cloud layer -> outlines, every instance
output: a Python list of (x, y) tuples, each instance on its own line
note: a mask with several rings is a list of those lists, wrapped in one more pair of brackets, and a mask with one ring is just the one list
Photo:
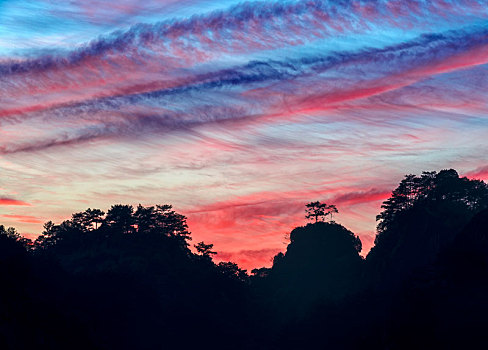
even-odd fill
[[(16, 2), (8, 5), (0, 19), (0, 205), (8, 209), (0, 218), (28, 233), (39, 231), (41, 218), (64, 218), (74, 211), (96, 206), (103, 208), (115, 202), (171, 203), (188, 215), (195, 238), (213, 242), (224, 257), (240, 260), (246, 267), (256, 266), (284, 247), (282, 236), (295, 225), (304, 224), (303, 209), (305, 202), (319, 199), (338, 204), (342, 221), (371, 243), (378, 209), (404, 173), (451, 167), (474, 177), (486, 178), (486, 150), (488, 69), (488, 2), (483, 0), (396, 0), (266, 1), (252, 2), (191, 0), (105, 3), (97, 0), (86, 2), (73, 1), (57, 5), (50, 1)], [(13, 198), (29, 198), (28, 203)]]

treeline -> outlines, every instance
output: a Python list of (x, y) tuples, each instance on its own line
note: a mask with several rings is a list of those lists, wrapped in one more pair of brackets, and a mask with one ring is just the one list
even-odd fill
[(441, 349), (482, 348), (487, 341), (488, 287), (488, 185), (481, 181), (460, 177), (454, 169), (406, 176), (383, 204), (379, 215), (375, 245), (365, 259), (360, 256), (361, 242), (355, 234), (331, 219), (327, 222), (320, 219), (337, 212), (337, 207), (317, 202), (307, 204), (307, 216), (314, 222), (292, 230), (286, 252), (275, 256), (272, 267), (256, 269), (249, 275), (232, 262), (213, 263), (213, 245), (203, 242), (193, 243), (184, 215), (176, 213), (170, 205), (145, 206), (114, 205), (105, 213), (97, 209), (89, 209), (58, 225), (48, 222), (40, 236), (33, 242), (24, 238), (11, 228), (0, 227), (0, 349), (7, 349), (195, 349)]

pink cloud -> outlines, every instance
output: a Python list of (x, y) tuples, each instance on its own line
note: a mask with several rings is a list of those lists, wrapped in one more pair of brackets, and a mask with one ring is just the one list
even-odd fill
[[(305, 204), (313, 200), (319, 200), (338, 205), (339, 213), (344, 212), (346, 216), (351, 216), (354, 212), (350, 210), (360, 203), (374, 208), (379, 207), (379, 202), (388, 198), (391, 192), (375, 188), (354, 188), (337, 185), (316, 190), (290, 191), (277, 192), (265, 191), (234, 197), (226, 201), (222, 201), (196, 207), (182, 212), (188, 216), (188, 222), (196, 241), (202, 240), (214, 243), (216, 251), (220, 254), (215, 258), (220, 261), (232, 260), (249, 269), (261, 266), (270, 266), (272, 257), (278, 252), (284, 250), (287, 243), (287, 235), (293, 228), (306, 224), (305, 213)], [(360, 235), (365, 239), (363, 253), (366, 254), (371, 247), (375, 236), (368, 232)], [(241, 250), (236, 251), (235, 246), (241, 246)], [(341, 222), (340, 215), (334, 219)]]
[(43, 221), (37, 217), (25, 215), (14, 215), (6, 214), (1, 216), (8, 219), (11, 219), (18, 222), (25, 223), (42, 223)]
[(471, 179), (477, 179), (484, 180), (488, 180), (488, 166), (484, 166), (478, 168), (473, 171), (466, 173), (465, 176)]
[(247, 269), (248, 273), (253, 269), (257, 267), (270, 267), (272, 264), (272, 260), (274, 256), (284, 249), (270, 249), (245, 250), (235, 251), (220, 251), (215, 257), (215, 262), (225, 261), (229, 261), (237, 263), (241, 268)]
[(338, 196), (333, 198), (332, 202), (334, 203), (346, 205), (352, 205), (365, 203), (379, 201), (383, 201), (389, 198), (391, 194), (391, 191), (379, 190), (374, 188), (369, 190), (354, 192), (349, 192)]
[(5, 197), (0, 197), (0, 205), (5, 206), (30, 206), (32, 205), (28, 203), (23, 201)]
[(376, 237), (375, 233), (371, 232), (365, 232), (357, 234), (360, 238), (362, 245), (362, 249), (360, 253), (361, 256), (366, 257), (369, 252), (374, 245), (375, 235)]

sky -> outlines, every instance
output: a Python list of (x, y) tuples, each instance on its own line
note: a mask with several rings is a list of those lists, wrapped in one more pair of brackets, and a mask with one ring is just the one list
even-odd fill
[(14, 227), (31, 239), (42, 231), (42, 224), (50, 219), (58, 223), (87, 208), (107, 209), (113, 204), (172, 204), (177, 212), (187, 215), (194, 242), (213, 243), (219, 260), (233, 261), (248, 269), (270, 265), (273, 255), (286, 249), (287, 235), (294, 227), (305, 224), (305, 203), (318, 200), (336, 205), (340, 212), (333, 218), (360, 236), (366, 253), (374, 242), (375, 220), (381, 205), (404, 175), (451, 168), (468, 177), (488, 180), (488, 0), (336, 0), (322, 1), (146, 0), (102, 0), (38, 1), (0, 0), (0, 224)]

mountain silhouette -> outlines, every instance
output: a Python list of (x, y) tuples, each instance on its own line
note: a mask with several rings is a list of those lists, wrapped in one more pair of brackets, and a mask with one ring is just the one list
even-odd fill
[(333, 221), (325, 221), (338, 208), (318, 201), (305, 206), (306, 214), (313, 222), (290, 230), (287, 250), (274, 256), (272, 268), (253, 269), (251, 276), (233, 262), (214, 263), (215, 252), (211, 243), (201, 242), (191, 245), (191, 235), (184, 216), (174, 211), (170, 205), (142, 206), (117, 204), (105, 211), (90, 208), (59, 224), (47, 222), (40, 236), (33, 242), (24, 238), (13, 228), (0, 227), (0, 348), (7, 349), (229, 349), (452, 349), (485, 347), (488, 322), (488, 187), (484, 182), (461, 177), (452, 169), (406, 176), (383, 204), (379, 215), (375, 245), (365, 259), (360, 256), (362, 242), (353, 232)]

